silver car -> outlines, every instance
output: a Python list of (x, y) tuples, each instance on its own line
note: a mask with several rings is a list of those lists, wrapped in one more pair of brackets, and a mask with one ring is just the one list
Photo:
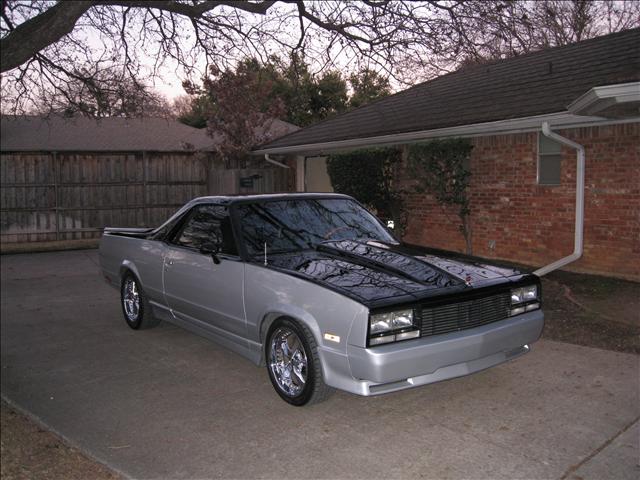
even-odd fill
[(203, 197), (191, 201), (157, 229), (105, 229), (100, 246), (100, 261), (105, 278), (120, 291), (125, 322), (135, 330), (153, 327), (163, 319), (211, 339), (266, 368), (276, 392), (288, 403), (298, 406), (322, 401), (336, 388), (363, 396), (393, 392), (479, 371), (524, 354), (539, 337), (543, 327), (540, 284), (538, 277), (448, 252), (398, 243), (380, 221), (349, 196), (334, 194), (285, 194), (230, 197)]

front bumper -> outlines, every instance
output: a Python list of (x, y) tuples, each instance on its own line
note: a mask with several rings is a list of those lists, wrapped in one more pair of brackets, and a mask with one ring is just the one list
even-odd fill
[(527, 352), (530, 344), (539, 339), (544, 323), (544, 316), (541, 309), (501, 321), (468, 330), (437, 336), (427, 337), (370, 348), (364, 348), (348, 345), (346, 357), (342, 355), (336, 356), (326, 351), (321, 352), (326, 384), (364, 396), (382, 394), (470, 374), (504, 362)]

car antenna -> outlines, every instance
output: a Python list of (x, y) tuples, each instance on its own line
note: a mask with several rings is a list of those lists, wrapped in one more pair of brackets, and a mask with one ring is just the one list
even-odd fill
[(266, 266), (268, 265), (267, 256), (267, 243), (265, 240), (264, 245), (264, 265)]

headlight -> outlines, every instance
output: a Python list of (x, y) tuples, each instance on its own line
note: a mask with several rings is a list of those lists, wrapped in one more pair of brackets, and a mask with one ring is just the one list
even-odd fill
[(540, 308), (538, 289), (537, 284), (519, 288), (511, 289), (511, 302), (512, 306), (511, 311), (511, 316), (520, 315), (520, 314)]
[(511, 303), (514, 304), (522, 303), (530, 301), (537, 300), (538, 296), (537, 285), (533, 285), (524, 287), (511, 290)]
[(413, 310), (409, 309), (405, 310), (401, 310), (387, 313), (375, 314), (370, 317), (370, 332), (372, 335), (382, 333), (388, 331), (409, 327), (413, 326)]
[(369, 342), (370, 346), (419, 337), (421, 333), (414, 324), (414, 317), (412, 308), (370, 315), (370, 322), (369, 333), (370, 337)]
[(515, 304), (522, 303), (523, 299), (523, 291), (522, 287), (517, 289), (512, 289), (511, 292), (511, 305)]

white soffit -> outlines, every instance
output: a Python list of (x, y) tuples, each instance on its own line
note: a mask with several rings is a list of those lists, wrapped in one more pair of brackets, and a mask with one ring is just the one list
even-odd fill
[(592, 115), (603, 110), (615, 105), (636, 102), (640, 102), (640, 82), (627, 83), (595, 87), (591, 89), (574, 101), (567, 107), (568, 111), (576, 115)]

